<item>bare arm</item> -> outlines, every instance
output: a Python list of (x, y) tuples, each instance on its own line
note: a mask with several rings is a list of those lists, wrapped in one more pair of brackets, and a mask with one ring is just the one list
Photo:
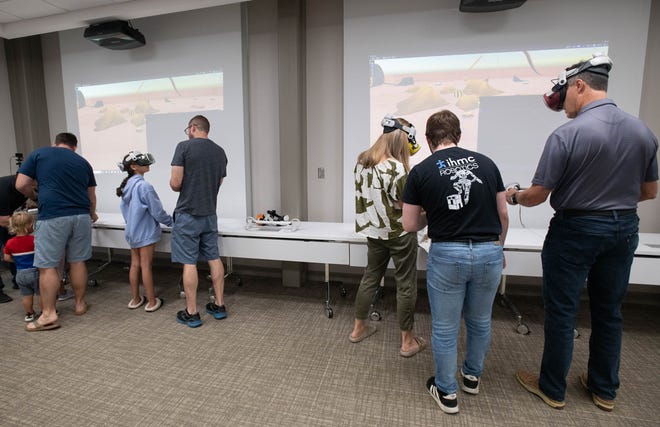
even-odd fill
[(37, 192), (35, 191), (36, 185), (36, 181), (28, 176), (21, 173), (17, 173), (15, 188), (20, 192), (26, 197), (32, 200), (37, 200)]
[[(506, 191), (506, 202), (512, 205), (517, 204), (528, 207), (536, 206), (546, 201), (552, 190), (543, 187), (537, 184), (532, 184), (532, 186), (526, 190), (518, 191), (512, 188)], [(512, 197), (515, 192), (516, 203), (513, 202)]]
[(96, 212), (96, 201), (95, 188), (97, 187), (88, 187), (88, 196), (90, 200), (90, 216), (93, 223), (97, 221), (98, 220), (98, 216)]
[(641, 192), (639, 201), (655, 199), (657, 195), (658, 189), (658, 181), (651, 181), (642, 183), (641, 188)]
[(416, 232), (424, 228), (427, 224), (427, 220), (426, 215), (422, 212), (422, 207), (418, 205), (414, 205), (403, 203), (402, 220), (403, 227), (405, 231), (410, 232)]
[(499, 217), (502, 229), (500, 236), (500, 241), (503, 247), (505, 242), (508, 230), (509, 220), (508, 216), (508, 212), (506, 198), (506, 192), (502, 191), (497, 193), (496, 198), (498, 215)]
[(5, 262), (14, 262), (13, 257), (9, 254), (7, 254), (5, 253), (3, 258)]
[(184, 166), (172, 166), (170, 182), (170, 186), (173, 191), (178, 192), (181, 190), (184, 173)]

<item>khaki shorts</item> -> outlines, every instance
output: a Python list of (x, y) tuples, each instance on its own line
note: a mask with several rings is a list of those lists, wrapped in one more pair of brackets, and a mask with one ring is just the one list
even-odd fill
[(91, 257), (92, 253), (91, 236), (92, 222), (89, 214), (81, 214), (36, 221), (35, 227), (35, 249), (34, 266), (38, 268), (55, 268), (59, 266), (62, 259), (66, 256), (66, 261), (72, 263), (85, 261)]

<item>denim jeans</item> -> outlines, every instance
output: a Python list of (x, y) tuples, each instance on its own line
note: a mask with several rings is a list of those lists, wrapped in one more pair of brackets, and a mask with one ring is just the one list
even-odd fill
[(502, 274), (503, 254), (502, 246), (497, 242), (471, 243), (445, 242), (435, 242), (431, 244), (427, 264), (427, 289), (432, 318), (432, 348), (435, 367), (435, 384), (444, 393), (455, 393), (459, 388), (456, 380), (457, 360), (457, 342), (462, 314), (466, 327), (466, 353), (462, 366), (463, 373), (480, 377), (483, 371), (484, 360), (488, 352), (490, 343), (492, 306)]
[(638, 217), (635, 213), (624, 216), (583, 216), (571, 217), (558, 212), (551, 221), (542, 252), (543, 280), (543, 295), (545, 307), (544, 337), (544, 347), (539, 384), (542, 391), (553, 400), (563, 401), (565, 397), (566, 381), (573, 353), (573, 333), (579, 308), (580, 296), (586, 279), (591, 313), (591, 334), (589, 344), (588, 385), (592, 392), (605, 399), (614, 399), (619, 385), (618, 375), (620, 358), (622, 329), (621, 305), (627, 289), (633, 256), (638, 244)]

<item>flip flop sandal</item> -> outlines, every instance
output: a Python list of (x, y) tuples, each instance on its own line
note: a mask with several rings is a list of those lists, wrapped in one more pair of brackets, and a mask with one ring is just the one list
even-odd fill
[(400, 355), (403, 357), (408, 358), (413, 356), (422, 351), (427, 347), (427, 343), (426, 342), (423, 338), (415, 336), (414, 339), (417, 342), (418, 346), (416, 349), (414, 349), (406, 351), (400, 350)]
[(136, 309), (143, 305), (147, 300), (145, 296), (141, 296), (139, 302), (137, 303), (133, 303), (133, 300), (131, 299), (128, 304), (127, 307), (130, 309)]
[(162, 305), (163, 304), (163, 300), (160, 298), (155, 298), (156, 302), (153, 307), (150, 307), (147, 303), (145, 306), (145, 311), (148, 312), (154, 312), (159, 309)]
[(377, 330), (375, 326), (368, 325), (365, 330), (363, 334), (358, 337), (353, 337), (351, 332), (348, 338), (351, 343), (358, 343), (362, 341), (375, 333)]
[[(56, 329), (60, 327), (61, 326), (59, 323), (55, 322), (51, 322), (43, 324), (41, 324), (37, 321), (36, 320), (26, 324), (25, 328), (27, 332), (43, 331)], [(32, 329), (31, 327), (30, 329), (29, 325), (33, 325)]]

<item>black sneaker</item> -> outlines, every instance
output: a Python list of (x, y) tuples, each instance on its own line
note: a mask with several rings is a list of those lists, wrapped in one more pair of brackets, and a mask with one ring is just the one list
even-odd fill
[(214, 302), (210, 302), (206, 305), (206, 309), (207, 313), (212, 315), (215, 319), (219, 320), (223, 319), (227, 317), (227, 314), (226, 309), (224, 305), (220, 306), (216, 305)]
[(10, 296), (6, 294), (2, 291), (0, 289), (0, 303), (7, 303), (12, 301), (13, 300)]
[(427, 390), (439, 406), (443, 412), (450, 414), (455, 414), (459, 412), (459, 410), (456, 393), (446, 394), (438, 389), (435, 383), (435, 377), (430, 377), (427, 381), (426, 386)]
[(176, 318), (178, 323), (184, 324), (192, 328), (198, 327), (202, 325), (202, 322), (199, 313), (192, 314), (192, 315), (187, 312), (187, 308), (178, 312)]
[(462, 382), (461, 382), (460, 386), (463, 391), (467, 393), (475, 395), (479, 393), (479, 386), (480, 380), (477, 376), (469, 375), (465, 374), (461, 369)]

